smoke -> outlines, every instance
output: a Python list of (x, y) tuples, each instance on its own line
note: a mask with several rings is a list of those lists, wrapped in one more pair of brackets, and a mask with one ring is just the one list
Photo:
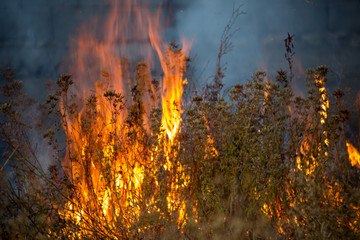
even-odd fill
[[(248, 0), (235, 1), (231, 0), (182, 0), (159, 1), (153, 4), (155, 9), (158, 2), (167, 3), (162, 6), (172, 5), (172, 11), (168, 11), (173, 19), (173, 23), (168, 30), (168, 35), (172, 37), (181, 35), (194, 40), (192, 51), (197, 71), (195, 76), (201, 85), (210, 80), (215, 70), (216, 58), (222, 32), (231, 14), (233, 6), (243, 5), (242, 10), (247, 13), (239, 17), (236, 27), (240, 29), (233, 37), (233, 51), (224, 57), (226, 72), (225, 84), (229, 86), (237, 82), (244, 82), (259, 68), (273, 73), (279, 68), (287, 68), (284, 56), (284, 45), (283, 41), (288, 32), (295, 35), (295, 68), (298, 74), (302, 75), (304, 69), (323, 64), (327, 65), (334, 72), (330, 82), (331, 86), (350, 86), (354, 89), (359, 89), (360, 85), (356, 79), (359, 75), (360, 63), (360, 20), (357, 16), (360, 9), (360, 1), (352, 0), (343, 1), (337, 0), (296, 0), (292, 1), (282, 0), (269, 1), (265, 0), (252, 1)], [(44, 95), (43, 87), (45, 82), (50, 80), (54, 81), (60, 73), (60, 65), (64, 55), (68, 54), (68, 46), (71, 38), (76, 32), (81, 23), (96, 15), (105, 16), (111, 9), (109, 2), (92, 0), (86, 1), (65, 0), (45, 1), (3, 0), (0, 4), (0, 19), (2, 26), (0, 33), (0, 67), (8, 66), (16, 68), (18, 77), (24, 80), (26, 89), (34, 96), (40, 97)], [(297, 81), (302, 81), (300, 76)]]
[[(198, 76), (202, 83), (209, 81), (215, 70), (216, 56), (220, 43), (221, 34), (231, 14), (233, 6), (243, 5), (242, 10), (247, 13), (239, 17), (237, 25), (239, 31), (232, 37), (233, 51), (225, 57), (226, 76), (224, 80), (226, 85), (232, 85), (237, 82), (244, 82), (257, 70), (267, 70), (271, 78), (279, 68), (288, 69), (284, 56), (285, 51), (284, 42), (288, 32), (295, 35), (295, 48), (294, 65), (297, 84), (301, 85), (304, 80), (305, 69), (325, 65), (331, 68), (329, 84), (331, 88), (349, 86), (351, 85), (355, 92), (360, 86), (356, 80), (359, 74), (360, 64), (359, 60), (360, 46), (360, 20), (356, 17), (360, 6), (360, 1), (338, 1), (316, 0), (312, 1), (298, 0), (293, 1), (281, 0), (272, 1), (262, 0), (252, 1), (248, 0), (238, 1), (199, 0), (190, 2), (186, 10), (177, 12), (176, 17), (178, 31), (188, 37), (194, 37), (193, 49), (198, 71)], [(206, 68), (202, 75), (203, 68)]]
[[(211, 81), (216, 69), (216, 62), (220, 44), (221, 35), (231, 16), (233, 8), (239, 6), (231, 1), (214, 1), (198, 0), (193, 2), (186, 10), (177, 12), (176, 19), (178, 31), (186, 37), (194, 39), (192, 50), (195, 67), (197, 70), (195, 76), (199, 81), (199, 85), (203, 85), (207, 82)], [(250, 74), (258, 69), (261, 63), (261, 47), (257, 34), (252, 34), (256, 32), (251, 29), (252, 24), (248, 24), (251, 20), (251, 15), (247, 14), (242, 14), (232, 30), (239, 30), (232, 38), (233, 48), (231, 52), (225, 56), (223, 60), (224, 64), (226, 76), (225, 80), (227, 84), (237, 81), (241, 79), (245, 80)], [(241, 11), (248, 12), (248, 6), (244, 3)]]

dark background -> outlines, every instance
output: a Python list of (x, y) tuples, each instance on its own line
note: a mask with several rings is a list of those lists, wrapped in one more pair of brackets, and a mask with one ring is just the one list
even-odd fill
[[(164, 14), (170, 16), (172, 21), (165, 33), (168, 40), (182, 36), (193, 39), (192, 54), (196, 71), (194, 75), (199, 87), (210, 81), (215, 70), (216, 58), (222, 32), (231, 14), (233, 6), (242, 4), (242, 10), (247, 13), (240, 16), (235, 27), (240, 29), (233, 37), (233, 50), (224, 59), (226, 70), (225, 86), (229, 87), (237, 82), (245, 82), (258, 69), (269, 71), (269, 79), (273, 78), (277, 69), (286, 68), (284, 40), (288, 32), (295, 35), (295, 50), (294, 65), (296, 76), (296, 90), (300, 95), (303, 91), (304, 70), (309, 67), (315, 67), (319, 65), (326, 65), (330, 67), (329, 88), (350, 87), (354, 96), (360, 88), (359, 78), (360, 72), (360, 0), (354, 0), (233, 0), (155, 0), (150, 2), (151, 8), (156, 9), (159, 3), (163, 4)], [(64, 59), (69, 53), (70, 40), (80, 25), (95, 16), (106, 17), (114, 1), (86, 0), (0, 0), (0, 67), (10, 66), (16, 70), (17, 78), (24, 81), (26, 90), (31, 95), (42, 99), (46, 94), (45, 82), (55, 80), (63, 71)]]

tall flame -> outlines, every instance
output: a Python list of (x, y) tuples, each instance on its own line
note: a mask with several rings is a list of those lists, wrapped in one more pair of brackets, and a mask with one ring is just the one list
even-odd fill
[[(61, 105), (62, 111), (65, 117), (64, 128), (69, 142), (69, 146), (64, 164), (67, 169), (79, 194), (68, 203), (68, 213), (62, 214), (65, 218), (74, 220), (79, 226), (85, 227), (96, 216), (103, 220), (110, 228), (114, 229), (119, 221), (129, 227), (140, 217), (142, 186), (146, 172), (152, 165), (151, 153), (141, 144), (141, 129), (136, 129), (138, 133), (137, 139), (127, 144), (119, 145), (117, 141), (123, 141), (134, 126), (124, 124), (131, 115), (124, 110), (118, 112), (113, 110), (125, 103), (135, 103), (136, 99), (131, 99), (130, 90), (134, 92), (137, 87), (142, 89), (142, 97), (144, 110), (143, 124), (148, 133), (150, 107), (158, 105), (156, 98), (152, 101), (151, 94), (156, 95), (155, 91), (151, 83), (151, 69), (157, 68), (154, 59), (154, 49), (157, 54), (163, 74), (161, 82), (162, 127), (165, 131), (166, 136), (160, 136), (158, 140), (165, 139), (165, 148), (166, 162), (163, 167), (165, 170), (182, 172), (182, 165), (173, 165), (170, 153), (175, 136), (179, 131), (181, 119), (181, 101), (183, 90), (183, 85), (187, 83), (184, 77), (186, 58), (191, 46), (184, 38), (182, 42), (182, 50), (174, 44), (168, 45), (162, 38), (162, 27), (160, 23), (164, 20), (161, 15), (160, 8), (153, 14), (145, 4), (140, 5), (137, 1), (127, 0), (120, 4), (117, 0), (103, 26), (98, 18), (92, 20), (89, 25), (84, 25), (77, 36), (72, 40), (70, 62), (70, 70), (76, 82), (77, 94), (80, 99), (87, 99), (87, 104), (80, 105), (81, 109), (77, 116), (66, 105), (68, 99), (64, 98)], [(177, 180), (172, 182), (170, 192), (167, 199), (170, 212), (178, 211), (179, 225), (184, 221), (185, 203), (177, 197), (176, 192), (180, 186)], [(129, 60), (125, 56), (133, 57), (130, 61), (141, 59), (146, 61), (139, 70), (142, 75), (136, 84), (130, 82)], [(97, 27), (101, 27), (101, 39), (94, 38), (99, 33)], [(186, 182), (186, 176), (181, 173), (182, 182)], [(100, 73), (104, 81), (98, 81)], [(156, 176), (157, 169), (150, 170)], [(105, 92), (111, 88), (116, 92)], [(153, 199), (148, 205), (155, 204)], [(152, 94), (146, 89), (153, 89)], [(142, 107), (136, 106), (141, 112)]]

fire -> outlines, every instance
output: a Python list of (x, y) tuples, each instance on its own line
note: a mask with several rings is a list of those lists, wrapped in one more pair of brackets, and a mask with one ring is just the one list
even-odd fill
[[(140, 226), (140, 219), (147, 214), (161, 218), (169, 218), (175, 221), (180, 230), (187, 220), (188, 207), (180, 192), (187, 187), (189, 180), (180, 162), (176, 160), (178, 147), (176, 138), (181, 129), (182, 100), (183, 88), (187, 81), (185, 74), (187, 56), (192, 44), (182, 39), (182, 49), (173, 42), (169, 46), (162, 38), (162, 18), (160, 8), (154, 13), (136, 1), (127, 0), (122, 3), (116, 2), (103, 28), (102, 40), (94, 38), (95, 33), (85, 26), (73, 40), (72, 50), (73, 54), (70, 71), (77, 82), (78, 98), (82, 100), (87, 99), (87, 103), (79, 106), (81, 110), (77, 114), (71, 109), (66, 107), (67, 97), (63, 97), (61, 108), (65, 119), (63, 126), (68, 142), (68, 148), (64, 163), (75, 189), (74, 194), (66, 205), (66, 211), (59, 213), (63, 218), (74, 223), (72, 227), (78, 230), (68, 234), (69, 237), (80, 238), (84, 235), (92, 235), (87, 229), (89, 225), (97, 225), (105, 235), (116, 232), (120, 224), (128, 229), (135, 228), (138, 232), (152, 228), (151, 224)], [(310, 155), (311, 138), (306, 136), (299, 149), (300, 153), (296, 160), (298, 165), (294, 172), (303, 171), (307, 177), (305, 181), (310, 181), (318, 165), (314, 156)], [(145, 140), (146, 136), (151, 135), (149, 115), (151, 108), (161, 106), (162, 111), (160, 133), (153, 149), (149, 148)], [(278, 219), (278, 233), (284, 233), (281, 223), (289, 224), (290, 218), (282, 217), (284, 210), (281, 204), (282, 199), (277, 199), (273, 203), (265, 202), (261, 204), (261, 210), (270, 220), (272, 215)], [(329, 106), (324, 80), (315, 75), (315, 80), (319, 85), (321, 107), (319, 127), (326, 123)], [(159, 63), (163, 74), (160, 80), (160, 100), (157, 96), (156, 87), (151, 81), (152, 77), (150, 69), (155, 69)], [(350, 162), (354, 166), (360, 167), (360, 153), (346, 141)], [(326, 198), (334, 198), (337, 203), (343, 201), (339, 195), (340, 187), (335, 181), (334, 186), (327, 186), (328, 190)], [(208, 148), (205, 158), (218, 156), (215, 141), (210, 134), (207, 139)], [(137, 66), (135, 83), (131, 81), (130, 61), (139, 59), (146, 60)], [(314, 147), (320, 152), (329, 146), (326, 130), (321, 132), (324, 137), (323, 143)], [(264, 114), (269, 95), (268, 89), (270, 84), (266, 79), (262, 114)], [(129, 46), (128, 39), (133, 39), (143, 43), (134, 49)], [(295, 193), (289, 185), (286, 191), (290, 199)], [(293, 221), (299, 226), (306, 220), (295, 217)], [(289, 206), (294, 209), (297, 202), (289, 200)], [(100, 23), (95, 19), (91, 23), (94, 27)], [(255, 198), (265, 197), (257, 193), (255, 187)], [(166, 196), (162, 196), (162, 188), (167, 189)], [(159, 169), (154, 167), (156, 162), (161, 162)], [(290, 185), (294, 179), (289, 175)], [(310, 157), (301, 160), (301, 155)], [(130, 56), (134, 59), (127, 59), (123, 56)], [(101, 71), (102, 81), (98, 80)], [(156, 55), (158, 60), (154, 61)]]
[(349, 159), (352, 166), (356, 166), (356, 167), (360, 168), (360, 155), (358, 151), (350, 142), (346, 141), (347, 150), (349, 155)]
[[(103, 231), (110, 234), (120, 222), (129, 227), (137, 222), (144, 208), (157, 212), (167, 211), (171, 215), (177, 216), (179, 227), (186, 221), (185, 210), (185, 202), (179, 198), (177, 193), (181, 187), (185, 186), (188, 180), (183, 171), (181, 164), (174, 162), (172, 150), (175, 138), (180, 129), (183, 86), (187, 81), (184, 76), (186, 65), (186, 56), (190, 50), (191, 44), (184, 39), (181, 50), (174, 42), (169, 46), (162, 38), (162, 19), (160, 8), (154, 13), (136, 1), (127, 0), (120, 4), (117, 0), (104, 26), (101, 40), (95, 38), (95, 33), (86, 25), (81, 29), (80, 34), (73, 39), (70, 71), (76, 81), (78, 98), (87, 100), (86, 106), (82, 106), (77, 116), (66, 105), (68, 100), (65, 96), (60, 107), (65, 117), (63, 126), (69, 142), (66, 158), (63, 165), (67, 169), (76, 190), (76, 196), (69, 201), (66, 212), (59, 213), (65, 218), (74, 222), (80, 228), (87, 229), (88, 224), (95, 224), (100, 219), (104, 227)], [(146, 148), (142, 140), (149, 131), (149, 115), (151, 108), (158, 105), (155, 89), (151, 82), (150, 70), (156, 67), (154, 51), (157, 55), (163, 74), (160, 84), (162, 115), (161, 124), (164, 134), (159, 137), (159, 141), (164, 141), (164, 151), (166, 160), (163, 166), (163, 170), (179, 175), (171, 181), (169, 193), (166, 197), (167, 210), (157, 206), (158, 199), (148, 199), (144, 192), (143, 185), (146, 177), (155, 179), (161, 174), (161, 170), (151, 168), (156, 160), (150, 150)], [(127, 56), (147, 60), (139, 65), (137, 83), (130, 82), (130, 68), (129, 59), (121, 58)], [(144, 125), (144, 130), (133, 121), (132, 110), (144, 115), (139, 121)], [(128, 43), (129, 38), (143, 43), (135, 48)], [(159, 194), (160, 183), (156, 179), (153, 194)], [(102, 23), (95, 18), (90, 25), (96, 26)], [(127, 112), (123, 106), (130, 103), (134, 105)], [(104, 80), (98, 80), (100, 72)], [(85, 230), (81, 230), (85, 234), (92, 234)], [(141, 201), (147, 198), (146, 205)], [(136, 94), (141, 92), (140, 99)], [(107, 92), (108, 88), (115, 90)], [(133, 139), (130, 133), (135, 134)]]
[[(302, 171), (305, 175), (305, 181), (310, 184), (314, 176), (316, 169), (319, 165), (318, 159), (310, 153), (312, 152), (311, 148), (312, 140), (310, 136), (305, 136), (300, 145), (299, 153), (296, 159), (297, 167), (293, 172)], [(275, 201), (273, 204), (266, 202), (262, 204), (261, 210), (271, 222), (273, 218), (277, 220), (276, 224), (278, 233), (283, 235), (285, 232), (284, 228), (292, 222), (293, 223), (300, 227), (306, 223), (306, 218), (299, 220), (296, 215), (292, 218), (286, 216), (287, 214), (283, 211), (281, 202)], [(344, 200), (340, 194), (343, 190), (339, 183), (335, 181), (335, 182), (324, 186), (326, 190), (323, 197), (323, 202), (321, 204), (327, 205), (330, 207), (339, 208)], [(320, 110), (318, 113), (320, 116), (319, 126), (324, 126), (328, 117), (329, 102), (325, 85), (324, 80), (317, 75), (315, 75), (315, 81), (318, 85), (318, 90), (320, 94)], [(349, 161), (351, 165), (360, 168), (360, 155), (357, 149), (348, 141), (346, 141), (347, 150), (349, 157)], [(327, 148), (329, 147), (329, 141), (327, 132), (322, 129), (323, 142), (315, 146), (318, 153), (320, 153), (322, 149), (324, 157), (328, 156)], [(286, 190), (290, 208), (296, 208), (296, 202), (293, 200), (295, 193), (291, 186), (293, 183), (294, 178), (290, 174), (289, 179), (290, 186), (287, 186)], [(350, 221), (346, 223), (351, 228), (357, 230), (357, 219), (352, 222)], [(256, 201), (262, 196), (257, 192), (255, 187), (254, 192)], [(355, 211), (357, 216), (359, 216), (359, 209), (354, 206), (350, 207)], [(265, 88), (264, 97), (264, 104), (267, 97), (268, 97), (268, 93)], [(338, 219), (338, 224), (343, 224), (342, 220)], [(304, 202), (304, 198), (301, 198), (297, 201)], [(269, 184), (271, 179), (268, 179)]]
[[(321, 96), (320, 99), (321, 106), (321, 110), (319, 113), (320, 117), (320, 124), (323, 126), (327, 118), (327, 112), (329, 108), (329, 101), (327, 96), (327, 92), (325, 87), (323, 79), (316, 75), (315, 76), (315, 82), (320, 85), (318, 90), (319, 90)], [(305, 169), (306, 175), (310, 175), (313, 174), (317, 165), (316, 160), (313, 156), (310, 156), (312, 161), (313, 162), (306, 161), (305, 165)], [(309, 142), (312, 140), (307, 138), (306, 136), (300, 148), (300, 152), (304, 155), (309, 151)], [(323, 131), (323, 134), (325, 138), (324, 141), (325, 146), (329, 146), (328, 145), (327, 131)], [(299, 170), (303, 170), (300, 157), (298, 155), (297, 159), (298, 167)], [(320, 151), (322, 146), (318, 146), (318, 150)], [(327, 156), (327, 152), (325, 152), (325, 156)]]

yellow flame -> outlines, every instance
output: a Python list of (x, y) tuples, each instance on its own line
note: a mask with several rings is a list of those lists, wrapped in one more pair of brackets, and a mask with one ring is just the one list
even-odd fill
[[(125, 217), (129, 227), (140, 215), (140, 202), (146, 169), (150, 168), (153, 160), (152, 154), (139, 154), (141, 146), (138, 140), (130, 145), (126, 145), (127, 149), (119, 154), (118, 146), (115, 137), (120, 136), (125, 138), (127, 129), (123, 129), (127, 115), (125, 110), (119, 113), (114, 121), (113, 105), (104, 96), (105, 90), (113, 89), (130, 99), (129, 86), (130, 73), (125, 63), (119, 56), (132, 56), (133, 51), (126, 48), (128, 38), (143, 39), (149, 39), (149, 43), (141, 45), (134, 52), (146, 60), (150, 67), (154, 67), (153, 58), (153, 50), (157, 53), (164, 76), (161, 80), (162, 125), (167, 136), (160, 136), (165, 142), (166, 163), (163, 167), (168, 171), (175, 171), (180, 173), (181, 186), (177, 178), (171, 184), (170, 194), (166, 197), (170, 214), (178, 212), (179, 226), (185, 221), (185, 202), (178, 197), (179, 188), (186, 186), (188, 179), (183, 172), (182, 165), (174, 165), (170, 153), (175, 138), (180, 128), (182, 110), (181, 105), (183, 86), (188, 81), (184, 77), (186, 58), (191, 46), (186, 40), (182, 39), (182, 48), (169, 48), (167, 43), (161, 39), (162, 21), (160, 7), (156, 13), (152, 13), (145, 7), (141, 5), (135, 0), (125, 0), (121, 5), (116, 1), (104, 27), (104, 39), (98, 40), (93, 37), (95, 33), (88, 27), (83, 27), (73, 41), (72, 52), (77, 53), (72, 56), (73, 63), (70, 70), (79, 88), (78, 94), (80, 98), (86, 99), (95, 91), (93, 101), (88, 103), (90, 107), (83, 107), (78, 115), (74, 117), (66, 106), (65, 99), (61, 103), (61, 108), (65, 118), (63, 126), (70, 143), (63, 165), (67, 169), (77, 190), (78, 196), (73, 199), (74, 203), (67, 206), (71, 211), (62, 216), (75, 222), (86, 229), (86, 223), (97, 217), (105, 221), (107, 225), (115, 229), (117, 221)], [(144, 91), (143, 98), (146, 115), (150, 110), (151, 104), (149, 92)], [(117, 54), (113, 44), (118, 42), (122, 43)], [(103, 82), (98, 82), (99, 72), (104, 69), (108, 70), (102, 72)], [(145, 114), (144, 121), (145, 128), (148, 124), (149, 119)], [(119, 16), (120, 8), (123, 14)], [(154, 204), (154, 200), (147, 205)], [(150, 70), (148, 76), (151, 80)], [(157, 179), (155, 184), (159, 186)], [(95, 19), (92, 24), (97, 23)]]
[(349, 155), (349, 159), (352, 166), (356, 166), (356, 167), (360, 168), (360, 156), (359, 152), (350, 142), (346, 141), (347, 150)]

